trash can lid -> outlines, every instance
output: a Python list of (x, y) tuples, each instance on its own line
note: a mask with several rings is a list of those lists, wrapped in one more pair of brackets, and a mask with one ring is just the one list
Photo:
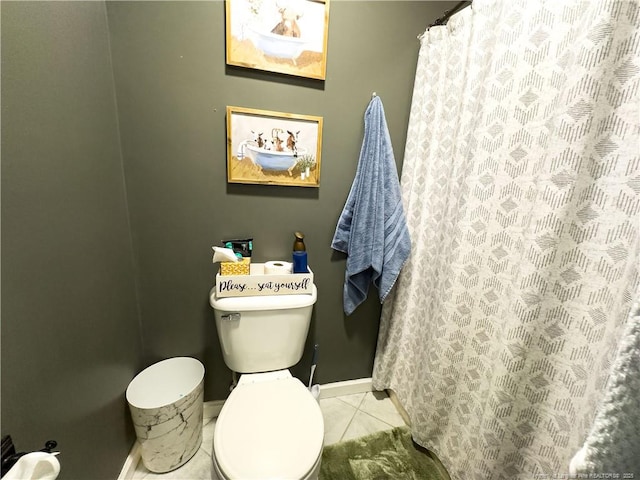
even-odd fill
[(129, 404), (137, 408), (147, 409), (152, 408), (159, 408), (176, 402), (196, 389), (204, 377), (204, 367), (201, 362), (194, 358), (188, 357), (174, 357), (151, 365), (138, 374), (129, 384), (126, 391), (126, 397)]

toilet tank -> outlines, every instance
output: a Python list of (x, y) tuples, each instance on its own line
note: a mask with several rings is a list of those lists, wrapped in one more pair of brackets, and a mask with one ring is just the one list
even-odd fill
[(317, 299), (317, 288), (313, 285), (311, 294), (257, 296), (217, 298), (214, 287), (210, 293), (210, 303), (214, 310), (216, 326), (225, 363), (231, 370), (241, 373), (255, 373), (286, 369), (298, 363), (302, 356), (309, 328), (313, 306)]

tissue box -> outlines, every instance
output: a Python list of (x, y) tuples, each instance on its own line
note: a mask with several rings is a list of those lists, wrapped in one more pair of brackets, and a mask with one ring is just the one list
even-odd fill
[(220, 262), (220, 275), (250, 275), (250, 267), (251, 257), (244, 257), (237, 262)]
[(303, 294), (311, 294), (313, 290), (313, 284), (314, 274), (308, 266), (308, 273), (302, 274), (282, 274), (266, 275), (264, 272), (264, 263), (255, 263), (250, 265), (250, 276), (243, 275), (239, 276), (229, 275), (226, 276), (221, 273), (216, 276), (216, 282), (215, 291), (218, 298), (229, 297), (252, 296), (280, 295)]

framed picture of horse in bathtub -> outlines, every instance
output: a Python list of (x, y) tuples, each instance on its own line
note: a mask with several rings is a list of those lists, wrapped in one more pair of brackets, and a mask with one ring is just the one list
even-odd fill
[(227, 178), (229, 183), (261, 184), (287, 186), (319, 187), (320, 177), (323, 117), (261, 110), (239, 107), (227, 106)]
[(329, 12), (329, 0), (226, 0), (226, 64), (323, 80), (325, 79)]

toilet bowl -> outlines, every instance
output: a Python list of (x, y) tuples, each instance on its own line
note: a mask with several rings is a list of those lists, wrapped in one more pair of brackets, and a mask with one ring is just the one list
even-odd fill
[(214, 432), (213, 453), (214, 470), (220, 480), (263, 480), (268, 479), (291, 480), (314, 480), (318, 478), (323, 445), (324, 429), (323, 417), (318, 403), (301, 381), (291, 376), (288, 370), (283, 371), (242, 375), (238, 384), (226, 401), (217, 419)]

